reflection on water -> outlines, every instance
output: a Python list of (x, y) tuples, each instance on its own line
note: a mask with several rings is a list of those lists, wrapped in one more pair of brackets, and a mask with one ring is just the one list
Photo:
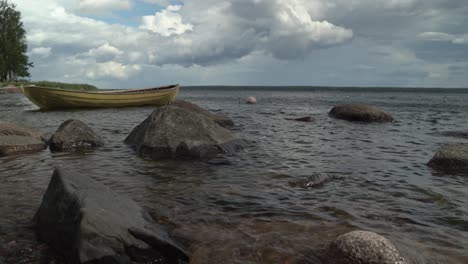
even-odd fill
[[(151, 113), (152, 107), (136, 108), (46, 112), (38, 111), (20, 95), (0, 95), (0, 120), (26, 124), (52, 133), (64, 121), (71, 118), (79, 119), (92, 126), (109, 144), (92, 153), (41, 153), (0, 158), (0, 244), (13, 240), (26, 244), (36, 244), (30, 224), (54, 168), (58, 166), (90, 175), (120, 193), (130, 196), (150, 211), (156, 220), (168, 228), (171, 234), (191, 249), (193, 263), (321, 263), (320, 255), (327, 243), (342, 233), (358, 228), (377, 232), (390, 238), (405, 255), (416, 263), (468, 263), (468, 180), (466, 176), (435, 173), (425, 165), (440, 144), (464, 140), (440, 136), (439, 132), (450, 130), (467, 131), (468, 94), (444, 94), (445, 104), (440, 94), (404, 93), (316, 92), (279, 90), (228, 91), (207, 89), (182, 89), (180, 97), (204, 106), (214, 112), (227, 115), (237, 122), (233, 132), (245, 142), (246, 149), (231, 159), (231, 165), (214, 165), (192, 161), (152, 161), (138, 157), (122, 142), (132, 129)], [(326, 114), (334, 104), (353, 101), (373, 104), (393, 114), (398, 122), (390, 124), (357, 124), (331, 119)], [(317, 188), (306, 188), (301, 184), (317, 173), (330, 176), (330, 180)], [(310, 123), (293, 122), (284, 119), (312, 115), (317, 121)], [(258, 105), (246, 105), (238, 103), (249, 94), (257, 97)]]

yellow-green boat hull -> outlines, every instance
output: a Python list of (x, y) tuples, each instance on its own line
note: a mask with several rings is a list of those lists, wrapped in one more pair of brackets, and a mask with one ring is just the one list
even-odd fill
[(135, 90), (105, 91), (84, 91), (68, 90), (56, 88), (48, 88), (33, 86), (29, 86), (23, 87), (23, 93), (29, 100), (42, 109), (48, 110), (55, 109), (86, 108), (113, 108), (117, 107), (154, 106), (161, 106), (166, 105), (175, 100), (179, 90), (179, 85), (174, 85), (170, 86)]

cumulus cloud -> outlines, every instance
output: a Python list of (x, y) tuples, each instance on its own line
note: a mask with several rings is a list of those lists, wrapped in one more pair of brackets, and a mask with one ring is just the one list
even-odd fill
[(168, 37), (172, 35), (179, 35), (192, 30), (193, 26), (192, 24), (183, 24), (181, 15), (176, 12), (180, 10), (181, 6), (168, 6), (167, 8), (159, 12), (156, 12), (154, 16), (142, 16), (142, 25), (139, 27), (142, 29), (146, 29), (159, 34), (163, 36)]
[(110, 43), (106, 43), (96, 48), (91, 49), (85, 54), (91, 57), (96, 59), (97, 62), (104, 62), (113, 60), (116, 56), (124, 54), (123, 53), (123, 52), (117, 48), (111, 45), (108, 44)]
[(115, 10), (127, 10), (131, 8), (131, 4), (130, 0), (80, 0), (78, 7), (79, 10), (85, 12), (105, 12)]
[(310, 51), (316, 48), (324, 48), (345, 43), (353, 38), (352, 30), (339, 26), (334, 25), (328, 21), (315, 19), (307, 10), (306, 1), (298, 0), (258, 0), (254, 1), (246, 0), (217, 1), (213, 0), (194, 0), (186, 3), (180, 8), (179, 12), (193, 27), (191, 32), (173, 37), (171, 45), (173, 52), (156, 48), (154, 50), (154, 62), (160, 64), (206, 65), (226, 62), (226, 60), (238, 59), (256, 51), (260, 51), (280, 59), (295, 59), (307, 56)]
[[(14, 0), (23, 15), (31, 55), (34, 59), (33, 78), (44, 79), (48, 77), (35, 76), (34, 72), (61, 79), (85, 81), (90, 80), (123, 80), (146, 74), (155, 68), (167, 73), (164, 69), (178, 69), (183, 73), (196, 72), (191, 78), (203, 75), (204, 81), (222, 72), (242, 72), (243, 76), (255, 71), (267, 72), (271, 70), (276, 72), (264, 76), (278, 78), (281, 68), (299, 64), (301, 69), (316, 65), (315, 70), (319, 72), (324, 62), (331, 61), (328, 70), (321, 73), (325, 76), (342, 64), (346, 65), (351, 54), (343, 52), (340, 59), (334, 57), (337, 50), (356, 45), (357, 40), (367, 39), (366, 46), (359, 47), (367, 51), (371, 45), (381, 46), (389, 40), (407, 50), (416, 39), (431, 41), (445, 41), (447, 45), (458, 44), (459, 48), (468, 43), (466, 34), (449, 34), (441, 32), (458, 32), (449, 27), (457, 24), (462, 25), (468, 9), (462, 0), (450, 0), (450, 4), (434, 0), (262, 0), (104, 0), (100, 1), (82, 0), (44, 0), (38, 1)], [(436, 63), (426, 64), (417, 52), (396, 52), (392, 50), (391, 64), (410, 68), (425, 67), (433, 72), (443, 72), (438, 76), (448, 76), (452, 73), (448, 64), (438, 68)], [(82, 16), (83, 10), (90, 12), (106, 12), (114, 10), (127, 10), (136, 18), (132, 21), (142, 21), (137, 26), (120, 24), (113, 18), (113, 23), (106, 22), (106, 18), (99, 20), (95, 15), (93, 19)], [(138, 18), (139, 13), (131, 10), (132, 6), (143, 2), (154, 3), (155, 10), (147, 10), (150, 15)], [(366, 60), (379, 57), (371, 53), (363, 52), (360, 58), (355, 60), (356, 69), (365, 69), (364, 65), (377, 65)], [(442, 45), (425, 43), (424, 53), (430, 58), (434, 52), (443, 53), (439, 50), (430, 50), (432, 46)], [(375, 73), (383, 72), (389, 61), (387, 56), (380, 66), (375, 66)], [(268, 61), (263, 65), (260, 61)]]
[(456, 44), (461, 45), (468, 44), (468, 34), (458, 34), (460, 35), (451, 34), (440, 32), (424, 32), (419, 35), (419, 37), (425, 40), (430, 41), (436, 41), (451, 42), (452, 44)]
[(128, 79), (132, 75), (141, 70), (141, 66), (137, 65), (124, 65), (120, 63), (112, 61), (108, 61), (110, 62), (100, 63), (96, 64), (94, 68), (87, 70), (86, 75), (89, 79), (98, 79), (111, 77), (116, 79), (123, 80)]

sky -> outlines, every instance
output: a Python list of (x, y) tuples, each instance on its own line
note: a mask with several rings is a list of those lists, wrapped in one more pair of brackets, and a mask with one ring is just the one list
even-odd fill
[(22, 14), (22, 20), (27, 31), (28, 53), (35, 66), (31, 70), (32, 80), (44, 80), (93, 84), (103, 88), (136, 88), (178, 83), (182, 85), (275, 85), (430, 87), (468, 87), (468, 0), (173, 0), (10, 0)]

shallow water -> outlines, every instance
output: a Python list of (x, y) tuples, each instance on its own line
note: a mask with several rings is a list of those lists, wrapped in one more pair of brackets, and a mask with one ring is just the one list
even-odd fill
[[(30, 225), (55, 166), (90, 175), (118, 192), (128, 195), (148, 209), (157, 221), (164, 225), (174, 237), (190, 248), (193, 263), (327, 263), (319, 257), (326, 244), (340, 234), (356, 229), (375, 231), (391, 239), (408, 259), (416, 263), (468, 263), (468, 176), (446, 175), (431, 170), (426, 164), (441, 144), (467, 140), (441, 136), (442, 131), (468, 130), (468, 93), (447, 93), (312, 91), (285, 89), (239, 89), (183, 88), (179, 97), (201, 105), (213, 112), (227, 115), (235, 121), (234, 133), (245, 142), (245, 150), (230, 158), (232, 164), (219, 166), (193, 161), (153, 161), (138, 157), (122, 142), (132, 129), (151, 113), (152, 107), (115, 109), (41, 112), (21, 95), (15, 94), (0, 95), (0, 120), (24, 124), (53, 133), (63, 121), (72, 118), (83, 120), (107, 140), (106, 146), (90, 153), (40, 153), (0, 158), (0, 243), (16, 240), (20, 244), (36, 244)], [(359, 102), (375, 105), (392, 114), (399, 122), (388, 124), (359, 124), (328, 118), (327, 113), (336, 103)], [(304, 188), (301, 183), (316, 172), (332, 177), (330, 181), (316, 188)], [(311, 115), (317, 120), (311, 123), (293, 122), (285, 118)], [(258, 105), (244, 105), (243, 97), (257, 96)]]

